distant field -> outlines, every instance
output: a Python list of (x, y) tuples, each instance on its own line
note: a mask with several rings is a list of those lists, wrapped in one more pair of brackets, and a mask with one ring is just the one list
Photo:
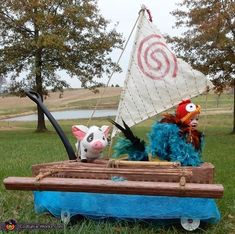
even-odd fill
[[(105, 89), (100, 88), (98, 93), (95, 93), (90, 90), (86, 89), (73, 89), (65, 90), (62, 95), (58, 92), (50, 93), (45, 99), (45, 104), (50, 111), (60, 110), (77, 109), (92, 109), (96, 106), (98, 100), (98, 104), (97, 108), (101, 109), (102, 108), (110, 108), (117, 107), (121, 90), (121, 88), (117, 87), (109, 87)], [(14, 96), (10, 96), (0, 95), (0, 119), (18, 115), (34, 113), (36, 111), (36, 107), (35, 103), (30, 100), (29, 98), (25, 97), (22, 98)]]
[[(99, 93), (95, 93), (90, 90), (86, 89), (71, 89), (65, 90), (62, 95), (58, 92), (51, 93), (45, 98), (44, 103), (50, 111), (66, 110), (71, 109), (94, 109), (97, 105), (97, 109), (117, 108), (119, 102), (121, 91), (121, 87), (109, 87), (105, 89), (99, 89)], [(25, 115), (30, 114), (36, 112), (36, 104), (26, 97), (22, 98), (14, 96), (8, 96), (0, 95), (0, 120), (4, 118), (12, 117), (20, 115)], [(214, 94), (202, 95), (192, 99), (194, 102), (202, 106), (202, 115), (206, 114), (225, 113), (231, 113), (233, 109), (233, 94), (226, 93), (219, 96)]]

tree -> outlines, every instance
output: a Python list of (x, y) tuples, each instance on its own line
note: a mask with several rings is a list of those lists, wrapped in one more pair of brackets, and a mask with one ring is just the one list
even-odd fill
[[(58, 76), (58, 71), (65, 70), (69, 76), (78, 78), (81, 82), (83, 88), (90, 85), (94, 85), (96, 78), (100, 79), (105, 72), (108, 76), (113, 70), (118, 71), (121, 69), (110, 59), (109, 53), (116, 48), (121, 48), (123, 43), (121, 34), (117, 33), (115, 28), (107, 30), (110, 22), (100, 15), (96, 0), (14, 0), (10, 1), (0, 0), (0, 76), (8, 77), (11, 81), (11, 91), (18, 91), (24, 88), (30, 88), (38, 92), (43, 100), (43, 95), (47, 94), (47, 87), (61, 89), (68, 86), (67, 82)], [(44, 115), (38, 107), (38, 119), (37, 130), (42, 131), (46, 130)]]
[(0, 94), (3, 92), (7, 92), (7, 90), (4, 86), (6, 85), (6, 79), (5, 78), (0, 76)]
[(2, 86), (3, 85), (6, 83), (6, 79), (5, 78), (0, 76), (0, 89)]
[[(170, 39), (170, 42), (173, 43), (175, 49), (178, 55), (191, 64), (194, 68), (199, 70), (210, 77), (211, 77), (217, 93), (221, 93), (226, 87), (233, 87), (235, 94), (235, 5), (234, 1), (230, 0), (184, 0), (182, 3), (178, 4), (181, 9), (177, 9), (171, 13), (176, 17), (176, 27), (185, 27), (186, 30), (181, 37), (175, 37)], [(233, 132), (235, 135), (235, 110), (234, 113), (234, 121)]]

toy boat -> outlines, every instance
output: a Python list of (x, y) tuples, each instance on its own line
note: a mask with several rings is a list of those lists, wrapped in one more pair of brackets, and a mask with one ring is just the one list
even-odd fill
[[(32, 177), (9, 177), (4, 180), (5, 188), (11, 190), (34, 190), (36, 213), (49, 212), (58, 217), (65, 213), (70, 216), (82, 215), (94, 218), (109, 218), (147, 220), (179, 220), (186, 230), (196, 230), (201, 221), (216, 223), (220, 220), (220, 215), (214, 199), (222, 198), (224, 189), (221, 184), (214, 184), (214, 166), (210, 163), (204, 163), (198, 167), (182, 166), (176, 162), (133, 162), (124, 160), (98, 159), (88, 163), (84, 163), (77, 159), (73, 149), (63, 131), (42, 102), (39, 95), (32, 91), (26, 91), (26, 95), (41, 108), (55, 128), (63, 143), (70, 159), (66, 161), (32, 165)], [(146, 9), (144, 8), (140, 11), (138, 30), (135, 41), (124, 89), (122, 93), (118, 110), (118, 114), (115, 121), (120, 123), (123, 118), (130, 127), (177, 104), (182, 98), (195, 96), (203, 92), (210, 84), (202, 74), (194, 70), (184, 62), (176, 58), (168, 48), (159, 32), (155, 27), (146, 17)], [(153, 60), (162, 59), (168, 61), (164, 71), (160, 71), (160, 76), (155, 74), (157, 69), (151, 70), (152, 66), (148, 58), (149, 51)], [(153, 56), (160, 51), (162, 55), (158, 58)], [(187, 89), (192, 83), (196, 85), (188, 91)], [(161, 46), (162, 48), (152, 48), (152, 46)], [(187, 75), (187, 80), (183, 74), (183, 70)], [(167, 52), (171, 59), (166, 58)], [(173, 66), (169, 67), (172, 60)], [(178, 93), (181, 86), (182, 92)], [(142, 95), (144, 100), (139, 100)], [(172, 73), (167, 76), (167, 72)]]

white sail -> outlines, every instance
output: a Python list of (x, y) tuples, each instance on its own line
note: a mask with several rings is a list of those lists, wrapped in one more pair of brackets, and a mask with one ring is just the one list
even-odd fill
[(194, 97), (206, 91), (207, 87), (212, 87), (212, 83), (200, 72), (192, 69), (192, 67), (181, 59), (177, 58), (167, 45), (163, 37), (155, 25), (147, 19), (144, 9), (141, 13), (134, 43), (124, 86), (122, 91), (117, 115), (115, 121), (122, 125), (122, 118), (130, 127), (136, 124), (168, 109), (178, 104), (182, 99)]

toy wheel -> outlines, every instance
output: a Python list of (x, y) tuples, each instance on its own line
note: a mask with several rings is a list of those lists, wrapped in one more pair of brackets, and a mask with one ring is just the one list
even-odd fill
[(185, 218), (181, 218), (181, 225), (185, 230), (189, 231), (193, 231), (197, 229), (199, 227), (200, 223), (200, 219), (195, 219)]

